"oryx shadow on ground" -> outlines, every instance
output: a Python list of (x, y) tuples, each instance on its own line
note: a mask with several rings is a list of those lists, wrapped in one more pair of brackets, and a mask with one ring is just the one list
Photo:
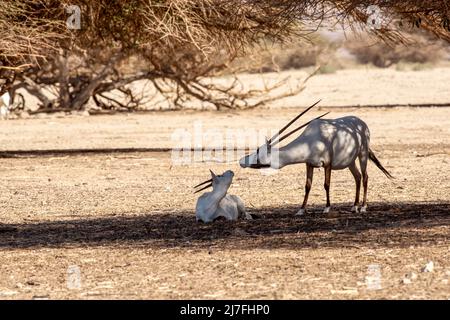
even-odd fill
[(187, 212), (160, 214), (144, 213), (130, 217), (123, 216), (117, 217), (91, 218), (61, 221), (15, 224), (0, 224), (0, 249), (55, 247), (124, 246), (155, 248), (208, 248), (215, 247), (227, 249), (315, 248), (320, 247), (406, 247), (430, 244), (450, 244), (450, 202), (439, 202), (435, 203), (370, 203), (369, 212), (363, 214), (350, 212), (350, 204), (334, 204), (331, 214), (322, 214), (323, 207), (311, 206), (307, 215), (299, 217), (294, 216), (298, 206), (282, 206), (274, 208), (253, 208), (248, 211), (258, 217), (251, 221), (242, 220), (233, 222), (220, 220), (210, 224), (196, 223), (193, 211)]

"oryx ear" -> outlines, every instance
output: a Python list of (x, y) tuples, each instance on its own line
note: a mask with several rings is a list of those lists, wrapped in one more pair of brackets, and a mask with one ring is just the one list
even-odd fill
[(216, 179), (217, 177), (214, 172), (210, 169), (210, 171), (212, 179)]
[(266, 135), (265, 138), (265, 143), (268, 145), (270, 145), (270, 141), (268, 137)]

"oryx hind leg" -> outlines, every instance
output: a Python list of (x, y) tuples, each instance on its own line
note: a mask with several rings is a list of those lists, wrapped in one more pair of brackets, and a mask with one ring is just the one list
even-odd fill
[(356, 191), (355, 200), (354, 204), (351, 210), (353, 212), (359, 212), (359, 200), (360, 196), (361, 180), (361, 174), (356, 165), (356, 162), (353, 162), (349, 167), (349, 169), (351, 172), (355, 180), (356, 187)]
[(329, 213), (331, 208), (330, 197), (330, 191), (331, 177), (331, 173), (332, 169), (330, 164), (329, 166), (325, 167), (325, 179), (324, 186), (326, 193), (326, 206), (324, 210), (324, 213)]
[(308, 164), (306, 164), (307, 170), (307, 174), (305, 186), (305, 191), (304, 200), (300, 210), (295, 214), (300, 216), (305, 214), (306, 212), (306, 207), (310, 190), (311, 188), (313, 177), (314, 167)]
[(235, 195), (229, 195), (231, 199), (235, 202), (238, 213), (238, 217), (245, 218), (243, 219), (251, 220), (253, 219), (252, 215), (247, 212), (246, 211), (244, 203), (241, 198)]
[(367, 165), (369, 157), (369, 152), (367, 147), (367, 150), (362, 150), (359, 156), (360, 167), (362, 176), (363, 184), (363, 201), (362, 203), (360, 212), (366, 212), (367, 210), (367, 200), (368, 180)]

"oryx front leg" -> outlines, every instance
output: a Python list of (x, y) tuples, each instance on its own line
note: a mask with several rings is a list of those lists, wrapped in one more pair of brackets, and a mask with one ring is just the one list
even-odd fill
[(311, 188), (313, 177), (314, 168), (308, 164), (306, 164), (307, 170), (307, 174), (305, 186), (305, 191), (304, 200), (300, 210), (298, 211), (296, 215), (304, 215), (306, 212), (306, 207), (310, 190), (311, 190)]
[(327, 197), (326, 204), (326, 208), (324, 209), (324, 213), (329, 213), (330, 211), (331, 206), (330, 201), (330, 191), (331, 173), (331, 165), (326, 167), (325, 168), (325, 179), (324, 186), (326, 193), (326, 199)]
[(356, 191), (355, 200), (354, 204), (351, 210), (353, 212), (359, 212), (359, 200), (360, 196), (361, 178), (361, 174), (358, 169), (355, 162), (353, 162), (349, 167), (350, 170), (355, 180), (356, 187)]

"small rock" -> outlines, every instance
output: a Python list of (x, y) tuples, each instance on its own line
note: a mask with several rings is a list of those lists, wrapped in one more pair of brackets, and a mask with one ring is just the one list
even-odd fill
[(244, 230), (239, 228), (235, 228), (237, 229), (234, 229), (233, 234), (239, 236), (245, 236), (249, 234)]
[(358, 295), (358, 291), (357, 288), (351, 288), (353, 289), (336, 290), (331, 290), (331, 294), (338, 294), (345, 295), (343, 294), (354, 295)]
[(19, 115), (19, 118), (23, 119), (27, 119), (30, 118), (30, 114), (26, 111), (22, 111)]
[(277, 230), (270, 230), (269, 232), (273, 234), (282, 233), (285, 231), (281, 229)]
[(66, 112), (55, 112), (52, 116), (52, 118), (65, 118), (67, 116)]
[(434, 264), (433, 261), (431, 261), (427, 263), (423, 269), (422, 267), (422, 272), (433, 272), (434, 268)]
[(415, 281), (418, 277), (416, 273), (412, 272), (406, 275), (405, 276), (402, 280), (401, 282), (404, 284), (411, 284), (414, 279)]
[(402, 281), (403, 284), (408, 285), (406, 284), (411, 284), (412, 283), (411, 279), (407, 278), (403, 278)]
[(0, 291), (0, 297), (3, 296), (13, 296), (19, 293), (16, 291)]

